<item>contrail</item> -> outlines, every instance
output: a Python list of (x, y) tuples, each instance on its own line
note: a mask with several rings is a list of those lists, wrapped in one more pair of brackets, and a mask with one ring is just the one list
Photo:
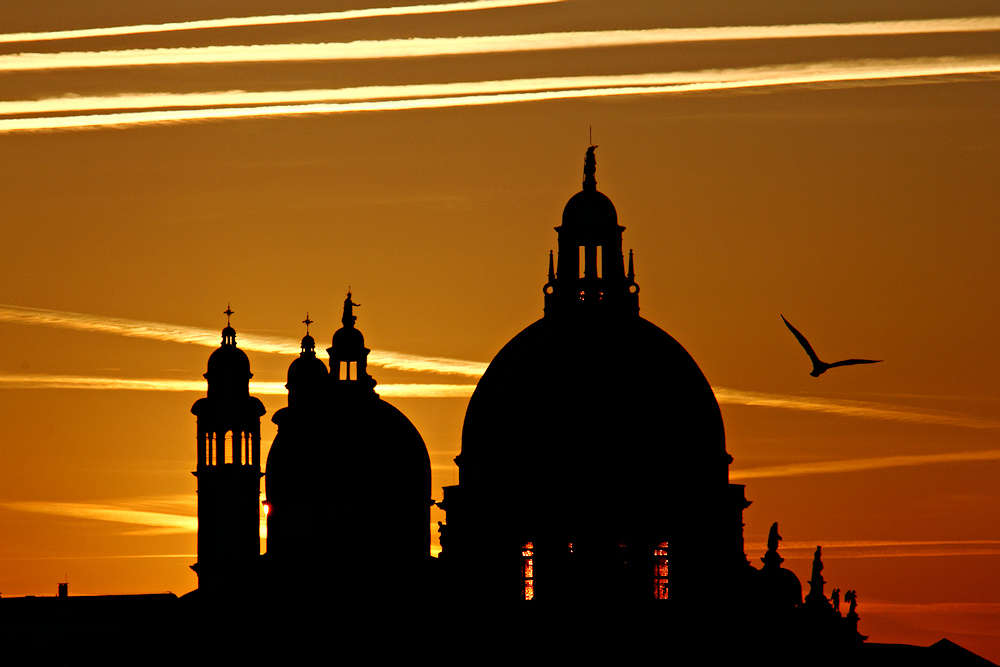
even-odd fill
[(730, 479), (737, 481), (761, 478), (798, 476), (816, 474), (842, 473), (902, 467), (976, 461), (1000, 461), (1000, 449), (968, 452), (953, 452), (941, 454), (913, 455), (904, 455), (858, 459), (796, 463), (737, 470), (730, 471)]
[(342, 20), (424, 14), (449, 13), (557, 3), (567, 0), (472, 0), (474, 1), (360, 9), (330, 12), (242, 17), (233, 17), (175, 22), (52, 31), (0, 34), (0, 43), (26, 42), (158, 33), (193, 30), (336, 21)]
[(1000, 421), (977, 418), (961, 414), (920, 411), (900, 406), (844, 400), (763, 393), (718, 387), (714, 389), (717, 400), (723, 404), (730, 404), (801, 410), (913, 423), (955, 426), (980, 429), (1000, 429)]
[(9, 71), (205, 64), (322, 61), (426, 57), (652, 45), (688, 42), (901, 35), (1000, 31), (1000, 17), (967, 18), (822, 24), (588, 31), (452, 37), (361, 40), (350, 42), (239, 45), (42, 53), (21, 53), (0, 56), (0, 71)]
[[(198, 531), (198, 519), (194, 516), (137, 509), (129, 503), (115, 504), (38, 501), (4, 502), (4, 507), (15, 510), (94, 520), (107, 521), (148, 527), (134, 533), (144, 535), (190, 533)], [(191, 499), (185, 498), (189, 503)]]
[[(0, 374), (0, 388), (11, 389), (72, 389), (185, 392), (206, 393), (206, 380), (147, 379), (27, 374)], [(393, 398), (425, 398), (470, 397), (476, 385), (464, 384), (397, 383), (376, 385), (376, 392), (381, 396)], [(268, 382), (250, 381), (250, 393), (256, 395), (287, 395), (287, 390), (284, 382)]]
[[(902, 406), (837, 399), (756, 392), (715, 386), (715, 395), (719, 403), (808, 411), (894, 421), (984, 429), (1000, 429), (1000, 421), (982, 419), (960, 414), (922, 411)], [(213, 329), (0, 304), (0, 321), (30, 325), (43, 325), (82, 331), (105, 333), (218, 348), (221, 336)], [(199, 380), (109, 378), (19, 374), (0, 375), (0, 385), (12, 388), (76, 388), (175, 391), (204, 391), (204, 382)], [(488, 363), (440, 357), (429, 357), (392, 351), (374, 350), (369, 354), (369, 364), (397, 370), (460, 375), (476, 379), (483, 375)], [(380, 394), (398, 397), (439, 396), (470, 396), (475, 386), (471, 384), (379, 384), (377, 390)], [(238, 333), (238, 344), (243, 350), (294, 355), (300, 347), (296, 339)], [(281, 395), (286, 391), (282, 382), (252, 382), (253, 391), (265, 395)]]
[[(1000, 57), (979, 58), (972, 57), (911, 61), (856, 61), (848, 63), (826, 63), (770, 68), (770, 76), (764, 74), (769, 68), (753, 68), (743, 75), (732, 74), (741, 70), (713, 70), (705, 74), (706, 81), (680, 84), (650, 85), (621, 85), (573, 89), (591, 77), (529, 80), (521, 80), (526, 92), (506, 92), (383, 100), (170, 110), (145, 111), (69, 116), (52, 116), (0, 119), (0, 133), (127, 126), (212, 120), (299, 115), (412, 110), (602, 97), (689, 93), (810, 84), (845, 85), (876, 81), (897, 81), (946, 76), (994, 74), (1000, 72)], [(483, 90), (496, 89), (509, 82), (475, 82), (463, 84), (436, 84), (442, 86), (454, 85), (452, 89)], [(677, 74), (632, 75), (637, 83), (663, 77), (665, 81)], [(604, 83), (624, 84), (630, 77), (624, 76)], [(731, 72), (731, 80), (723, 79), (719, 72)], [(359, 94), (356, 89), (345, 89), (344, 95)], [(564, 89), (548, 90), (531, 90), (541, 86)], [(202, 98), (203, 102), (222, 98)], [(9, 104), (29, 104), (24, 101)], [(245, 93), (252, 96), (260, 93)]]
[[(218, 347), (220, 343), (220, 334), (210, 329), (160, 323), (9, 305), (0, 305), (0, 322), (41, 325), (85, 331), (106, 333), (164, 341), (199, 345), (207, 347)], [(369, 363), (386, 368), (397, 370), (451, 374), (480, 377), (488, 364), (471, 361), (423, 356), (383, 350), (373, 350), (369, 356)], [(296, 339), (250, 334), (237, 334), (238, 345), (244, 350), (269, 353), (294, 354), (299, 350), (300, 342)]]
[(581, 89), (634, 88), (699, 84), (726, 84), (742, 82), (759, 85), (776, 85), (776, 81), (812, 83), (846, 77), (903, 77), (993, 73), (1000, 69), (1000, 57), (922, 58), (842, 61), (679, 72), (613, 75), (552, 77), (462, 82), (355, 87), (336, 89), (248, 92), (239, 90), (197, 93), (180, 93), (124, 94), (105, 96), (68, 96), (38, 100), (0, 101), (0, 115), (13, 115), (146, 109), (223, 107), (230, 106), (303, 104), (451, 97)]

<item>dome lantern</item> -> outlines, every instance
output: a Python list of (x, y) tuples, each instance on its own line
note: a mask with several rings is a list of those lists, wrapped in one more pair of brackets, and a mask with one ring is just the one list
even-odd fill
[(631, 267), (631, 255), (629, 276), (625, 274), (622, 241), (623, 226), (618, 225), (616, 209), (609, 198), (596, 189), (596, 146), (590, 146), (585, 157), (583, 189), (571, 198), (564, 208), (561, 225), (555, 228), (558, 233), (558, 266), (554, 272), (550, 258), (549, 281), (544, 285), (546, 316), (560, 316), (589, 311), (634, 315), (638, 313), (638, 290)]

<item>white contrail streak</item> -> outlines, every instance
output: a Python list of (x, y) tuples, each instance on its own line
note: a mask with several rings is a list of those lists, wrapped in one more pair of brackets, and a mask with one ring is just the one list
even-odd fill
[(425, 14), (448, 13), (516, 7), (563, 2), (567, 0), (472, 0), (474, 1), (375, 8), (300, 14), (233, 17), (138, 25), (63, 30), (55, 31), (0, 34), (0, 43), (27, 42), (157, 33), (209, 29), (336, 21), (354, 19)]
[[(8, 305), (0, 305), (0, 322), (51, 326), (82, 331), (106, 333), (162, 341), (201, 345), (207, 347), (218, 347), (221, 339), (220, 334), (210, 329), (110, 317)], [(368, 359), (370, 364), (397, 370), (451, 374), (478, 377), (484, 372), (487, 364), (471, 361), (423, 356), (383, 350), (372, 350)], [(269, 353), (294, 354), (299, 350), (300, 341), (289, 338), (249, 334), (237, 334), (238, 345), (244, 350)]]
[[(205, 393), (207, 384), (204, 380), (147, 379), (28, 374), (0, 374), (0, 389), (81, 389), (104, 390), (185, 392)], [(393, 398), (421, 398), (470, 397), (475, 388), (474, 384), (399, 383), (401, 384), (378, 384), (375, 391), (381, 396)], [(250, 381), (250, 393), (256, 395), (287, 395), (287, 390), (284, 382), (270, 382)]]
[(904, 455), (845, 460), (796, 463), (730, 471), (730, 479), (740, 481), (750, 479), (853, 472), (901, 467), (980, 461), (1000, 461), (1000, 449), (968, 452), (953, 452), (941, 454), (913, 455)]
[(138, 532), (142, 534), (172, 534), (198, 532), (198, 517), (178, 514), (137, 509), (128, 503), (116, 504), (56, 502), (46, 501), (3, 502), (4, 507), (17, 510), (83, 519), (106, 521), (149, 527)]
[(921, 411), (901, 406), (845, 400), (763, 393), (718, 387), (714, 389), (717, 400), (722, 404), (730, 404), (820, 412), (845, 416), (863, 417), (902, 422), (963, 427), (979, 429), (1000, 429), (1000, 421), (983, 419), (960, 414)]
[(790, 83), (813, 83), (847, 77), (904, 77), (994, 73), (1000, 69), (1000, 57), (979, 57), (956, 57), (842, 61), (681, 72), (617, 75), (554, 77), (464, 82), (354, 87), (338, 89), (245, 92), (239, 90), (198, 93), (125, 94), (95, 97), (69, 96), (38, 100), (0, 101), (0, 115), (11, 116), (15, 115), (148, 109), (224, 107), (228, 106), (305, 104), (429, 98), (568, 90), (600, 90), (617, 87), (632, 88), (702, 84), (732, 84), (742, 82), (753, 85), (777, 85), (778, 81)]
[[(718, 401), (723, 404), (776, 408), (915, 423), (983, 429), (1000, 429), (1000, 422), (953, 413), (928, 412), (897, 405), (768, 393), (717, 387), (713, 389)], [(219, 346), (220, 336), (215, 330), (179, 325), (0, 304), (0, 322), (46, 326), (213, 347)], [(0, 375), (0, 386), (11, 388), (75, 388), (177, 391), (204, 391), (204, 382), (200, 380), (144, 379), (12, 374)], [(489, 364), (474, 361), (373, 350), (369, 356), (369, 364), (397, 370), (460, 375), (478, 379)], [(399, 397), (438, 396), (469, 396), (474, 388), (473, 384), (379, 384), (377, 390), (382, 395)], [(243, 350), (272, 353), (293, 354), (299, 349), (299, 342), (290, 338), (238, 334), (238, 344)], [(265, 395), (278, 395), (286, 393), (282, 382), (253, 382), (253, 391)]]
[(11, 71), (165, 65), (322, 61), (424, 57), (650, 45), (691, 42), (831, 37), (875, 36), (969, 32), (990, 32), (1000, 30), (1000, 16), (972, 18), (825, 24), (688, 28), (671, 28), (428, 38), (361, 40), (350, 42), (239, 45), (46, 53), (21, 53), (0, 56), (0, 71)]
[[(753, 88), (815, 84), (848, 85), (862, 82), (908, 80), (946, 76), (995, 74), (1000, 72), (1000, 57), (978, 58), (947, 58), (930, 61), (856, 61), (848, 63), (826, 63), (768, 68), (750, 68), (749, 72), (724, 81), (719, 72), (738, 72), (742, 70), (713, 70), (705, 73), (705, 81), (679, 84), (649, 85), (619, 85), (576, 89), (572, 87), (591, 79), (613, 79), (604, 83), (622, 84), (631, 79), (636, 83), (663, 78), (668, 80), (677, 74), (628, 75), (621, 77), (573, 77), (554, 79), (520, 80), (526, 91), (347, 102), (332, 102), (257, 106), (126, 112), (90, 115), (13, 118), (0, 120), (0, 133), (127, 126), (212, 120), (299, 115), (427, 109), (599, 97), (689, 93), (711, 91), (732, 91)], [(436, 87), (453, 86), (452, 90), (486, 90), (501, 88), (511, 82), (474, 82), (462, 84), (431, 84)], [(345, 95), (360, 94), (358, 89), (345, 89)], [(554, 90), (534, 90), (539, 86), (562, 88)], [(129, 103), (124, 99), (119, 102), (108, 102), (106, 106)], [(245, 93), (250, 100), (261, 93)], [(385, 94), (384, 88), (375, 94)]]

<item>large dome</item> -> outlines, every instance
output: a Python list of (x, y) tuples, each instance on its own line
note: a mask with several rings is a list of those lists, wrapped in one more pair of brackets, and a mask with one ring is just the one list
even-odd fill
[(463, 487), (502, 495), (518, 506), (581, 516), (633, 514), (637, 508), (655, 508), (707, 487), (727, 484), (729, 463), (720, 409), (708, 382), (688, 352), (667, 333), (638, 316), (602, 323), (541, 319), (513, 338), (495, 357), (474, 392), (465, 418), (460, 466)]

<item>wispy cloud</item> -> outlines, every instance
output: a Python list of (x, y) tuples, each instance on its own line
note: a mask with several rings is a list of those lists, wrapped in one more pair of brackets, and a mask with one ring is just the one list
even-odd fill
[[(104, 521), (145, 527), (142, 529), (129, 531), (129, 534), (150, 535), (188, 533), (197, 532), (198, 524), (197, 516), (193, 516), (196, 501), (193, 497), (183, 496), (169, 499), (145, 499), (113, 503), (80, 503), (45, 501), (28, 501), (3, 503), (2, 506), (14, 510), (83, 519)], [(175, 511), (154, 511), (149, 509), (150, 505), (163, 507)]]
[(563, 32), (504, 35), (366, 40), (338, 43), (267, 44), (41, 53), (23, 53), (0, 56), (0, 71), (17, 71), (74, 68), (91, 68), (268, 62), (320, 61), (423, 57), (651, 45), (687, 42), (902, 35), (971, 32), (987, 32), (1000, 30), (1000, 16), (968, 18), (766, 26), (747, 26)]
[(736, 481), (761, 478), (843, 473), (892, 468), (976, 461), (1000, 461), (1000, 450), (985, 450), (981, 451), (951, 452), (938, 454), (908, 455), (827, 461), (793, 463), (762, 467), (730, 470), (730, 479)]
[[(714, 387), (719, 403), (828, 413), (847, 416), (984, 429), (1000, 429), (1000, 421), (984, 419), (961, 414), (923, 410), (888, 404), (748, 391), (723, 387)], [(47, 326), (212, 347), (219, 346), (220, 334), (210, 329), (121, 318), (0, 304), (0, 322)], [(43, 375), (37, 374), (0, 374), (0, 385), (24, 388), (50, 387), (182, 391), (203, 391), (204, 383), (200, 380), (142, 379)], [(374, 349), (369, 356), (369, 364), (396, 370), (450, 374), (478, 378), (485, 372), (488, 363), (441, 357), (432, 357)], [(399, 397), (436, 396), (469, 396), (475, 385), (469, 384), (404, 383), (379, 385), (377, 389), (382, 395)], [(294, 354), (299, 350), (299, 341), (291, 338), (238, 333), (238, 343), (243, 350), (271, 353)], [(254, 392), (262, 394), (283, 394), (286, 390), (281, 382), (253, 382)]]
[(199, 93), (182, 93), (124, 94), (105, 96), (67, 96), (37, 100), (0, 101), (0, 115), (13, 115), (155, 109), (197, 108), (257, 105), (296, 105), (332, 102), (363, 102), (443, 97), (452, 98), (474, 95), (489, 95), (567, 90), (602, 90), (610, 88), (640, 89), (649, 87), (724, 84), (769, 85), (788, 85), (796, 83), (821, 83), (842, 80), (994, 73), (1000, 70), (1000, 57), (978, 57), (953, 57), (838, 61), (710, 70), (618, 75), (550, 77), (464, 82), (353, 87), (337, 89), (276, 91), (222, 91)]
[(466, 2), (459, 2), (359, 9), (329, 12), (241, 17), (232, 17), (175, 22), (38, 32), (0, 34), (0, 43), (59, 40), (211, 29), (338, 21), (343, 20), (411, 15), (464, 12), (555, 3), (567, 0), (474, 0)]
[[(104, 333), (163, 341), (199, 345), (207, 347), (218, 347), (221, 339), (220, 333), (211, 329), (69, 312), (8, 305), (0, 305), (0, 322), (50, 326), (81, 331)], [(451, 374), (478, 377), (485, 371), (486, 363), (424, 356), (374, 349), (369, 356), (369, 364), (397, 370)], [(238, 345), (244, 350), (269, 353), (290, 354), (298, 353), (300, 341), (290, 338), (249, 334), (237, 334)]]
[(945, 425), (982, 429), (1000, 429), (1000, 421), (979, 418), (961, 414), (914, 409), (902, 406), (837, 399), (764, 393), (718, 387), (714, 389), (718, 401), (723, 404), (730, 404), (799, 410), (913, 423)]
[[(0, 105), (0, 114), (45, 113), (185, 105), (196, 108), (0, 119), (0, 132), (13, 132), (129, 126), (151, 124), (296, 115), (412, 110), (532, 102), (561, 99), (690, 93), (811, 84), (848, 85), (938, 78), (947, 76), (997, 74), (1000, 70), (1000, 56), (921, 59), (842, 61), (736, 69), (609, 76), (586, 76), (399, 86), (364, 87), (322, 91), (223, 92), (183, 95), (129, 95), (95, 98), (57, 98), (44, 100), (7, 102)], [(253, 106), (213, 106), (223, 104), (259, 104), (268, 100), (294, 102)], [(351, 101), (309, 102), (314, 99)]]
[[(31, 374), (0, 374), (0, 389), (80, 389), (103, 390), (189, 392), (202, 393), (206, 392), (206, 382), (202, 380), (146, 379)], [(381, 384), (376, 387), (377, 393), (384, 397), (397, 398), (421, 398), (470, 397), (476, 385), (466, 384), (403, 383), (399, 384)], [(283, 382), (250, 382), (250, 392), (256, 395), (284, 395), (288, 392)]]

